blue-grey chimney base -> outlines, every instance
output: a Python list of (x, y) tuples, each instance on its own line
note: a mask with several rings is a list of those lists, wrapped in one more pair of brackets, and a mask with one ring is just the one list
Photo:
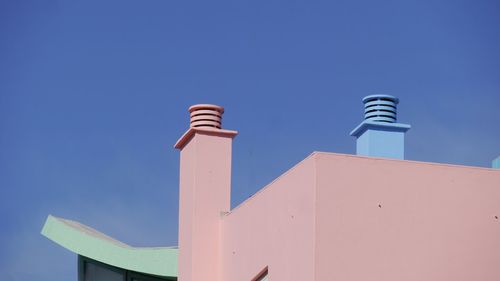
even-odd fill
[(380, 157), (398, 159), (404, 159), (405, 155), (405, 147), (404, 143), (405, 133), (412, 127), (407, 124), (396, 123), (378, 122), (365, 120), (352, 131), (349, 135), (357, 137), (356, 146), (356, 154), (365, 156)]

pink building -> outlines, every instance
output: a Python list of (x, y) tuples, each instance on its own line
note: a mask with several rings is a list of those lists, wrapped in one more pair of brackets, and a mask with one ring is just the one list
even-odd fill
[[(231, 145), (237, 132), (221, 128), (223, 108), (211, 105), (197, 105), (190, 108), (191, 126), (175, 145), (180, 151), (180, 177), (179, 248), (160, 248), (155, 256), (154, 250), (135, 248), (125, 245), (113, 245), (130, 249), (119, 254), (112, 244), (118, 242), (78, 223), (49, 216), (43, 232), (47, 237), (82, 256), (80, 280), (164, 280), (177, 279), (181, 281), (252, 281), (261, 280), (284, 281), (298, 280), (387, 281), (500, 280), (500, 170), (402, 160), (404, 156), (404, 134), (411, 126), (396, 123), (396, 98), (388, 96), (369, 96), (364, 100), (368, 117), (352, 133), (358, 140), (358, 156), (321, 152), (313, 153), (235, 208), (230, 208), (231, 184)], [(88, 270), (85, 261), (119, 273), (115, 279), (99, 277), (95, 269)], [(110, 250), (102, 250), (103, 245), (108, 245)]]

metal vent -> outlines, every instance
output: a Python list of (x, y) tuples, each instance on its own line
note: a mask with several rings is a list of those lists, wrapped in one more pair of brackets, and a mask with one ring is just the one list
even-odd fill
[(208, 127), (212, 128), (221, 129), (222, 125), (222, 115), (224, 112), (224, 108), (220, 106), (209, 104), (199, 104), (191, 106), (189, 109), (190, 115), (190, 127), (194, 127), (198, 128), (203, 127)]
[(388, 95), (370, 95), (363, 98), (363, 102), (365, 106), (365, 111), (364, 115), (366, 120), (378, 122), (382, 122), (393, 123), (397, 122), (397, 105), (399, 101), (398, 98)]

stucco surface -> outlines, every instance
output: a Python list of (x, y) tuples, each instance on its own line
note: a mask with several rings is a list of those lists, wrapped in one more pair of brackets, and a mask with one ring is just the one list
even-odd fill
[(232, 138), (237, 134), (233, 131), (194, 129), (189, 129), (193, 131), (191, 139), (183, 141), (181, 148), (180, 165), (180, 191), (179, 214), (179, 248), (182, 249), (179, 254), (179, 279), (183, 281), (199, 280), (210, 281), (219, 281), (221, 268), (220, 259), (220, 223), (221, 213), (230, 211), (231, 155)]
[(327, 153), (315, 152), (222, 218), (222, 281), (251, 280), (263, 269), (268, 267), (270, 280), (319, 280), (323, 281), (338, 280), (346, 281), (454, 280), (500, 280), (500, 171), (491, 169)]
[(267, 266), (269, 270), (268, 276), (269, 280), (314, 280), (314, 244), (315, 158), (311, 156), (298, 164), (290, 170), (226, 215), (222, 220), (223, 247), (222, 251), (223, 281), (236, 280), (252, 280)]
[(478, 280), (487, 281), (500, 280), (500, 171), (491, 169), (361, 157), (323, 153), (317, 153), (316, 232), (315, 241), (315, 280), (361, 280), (366, 281), (437, 280)]
[(180, 182), (179, 281), (250, 281), (267, 269), (269, 281), (305, 280), (340, 281), (457, 281), (465, 280), (500, 281), (500, 170), (319, 152), (315, 152), (238, 206), (230, 211), (231, 167), (231, 143), (236, 131), (195, 129), (191, 128), (175, 146), (181, 150)]

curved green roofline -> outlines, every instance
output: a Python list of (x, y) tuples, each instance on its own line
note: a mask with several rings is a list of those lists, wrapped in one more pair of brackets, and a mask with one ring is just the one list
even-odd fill
[(75, 221), (64, 219), (49, 215), (42, 229), (41, 234), (65, 248), (75, 253), (110, 265), (133, 271), (167, 277), (177, 277), (178, 249), (174, 247), (133, 247), (112, 238), (94, 229)]

